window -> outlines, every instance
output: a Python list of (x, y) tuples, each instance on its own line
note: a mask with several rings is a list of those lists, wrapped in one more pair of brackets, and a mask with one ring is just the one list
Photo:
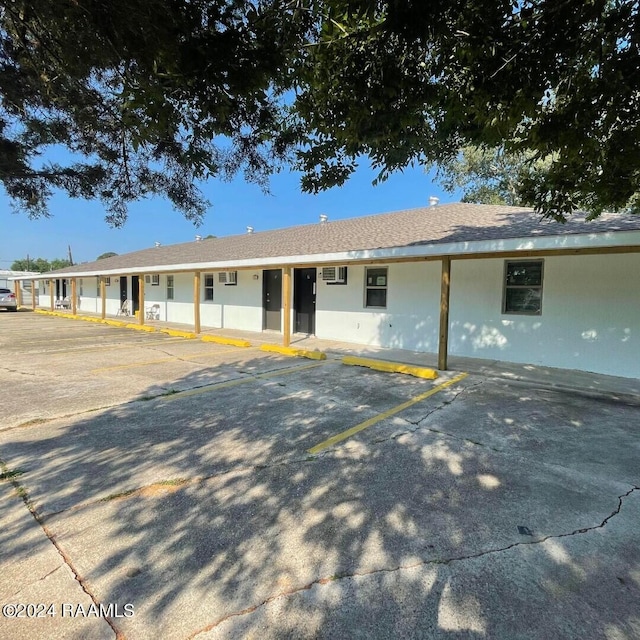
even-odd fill
[(505, 261), (505, 282), (503, 304), (503, 314), (527, 314), (536, 315), (541, 313), (543, 272), (543, 260), (534, 260), (532, 261)]
[(214, 277), (212, 273), (204, 274), (204, 301), (213, 301), (213, 295)]
[(105, 286), (110, 286), (111, 282), (111, 278), (109, 277), (104, 277)]
[(159, 286), (160, 281), (160, 277), (158, 273), (153, 275), (145, 275), (145, 283), (147, 284), (151, 284), (151, 286)]
[(79, 279), (79, 295), (82, 296), (83, 296), (83, 279)]
[(387, 275), (388, 267), (376, 268), (367, 268), (365, 270), (365, 307), (380, 308), (386, 308), (387, 304)]
[(174, 277), (173, 275), (169, 275), (167, 276), (166, 287), (166, 299), (169, 300), (173, 300), (174, 298)]

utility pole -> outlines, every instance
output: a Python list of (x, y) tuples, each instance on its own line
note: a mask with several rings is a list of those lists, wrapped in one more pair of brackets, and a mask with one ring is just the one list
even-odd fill
[(26, 259), (26, 263), (27, 271), (30, 271), (30, 258), (29, 254), (27, 254)]
[(70, 245), (68, 245), (68, 259), (71, 267), (74, 263), (73, 262), (72, 254)]

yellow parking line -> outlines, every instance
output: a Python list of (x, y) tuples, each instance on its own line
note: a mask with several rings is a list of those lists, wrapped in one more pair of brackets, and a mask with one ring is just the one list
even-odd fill
[[(153, 360), (121, 365), (114, 365), (114, 366), (98, 368), (91, 370), (91, 373), (95, 373), (118, 370), (134, 368), (175, 361), (209, 357), (216, 356), (221, 356), (228, 355), (229, 352), (224, 351), (212, 352), (212, 351), (188, 355), (174, 356), (167, 358)], [(252, 350), (248, 349), (242, 352), (246, 353)]]
[(336, 435), (335, 435), (307, 450), (308, 453), (315, 454), (334, 445), (347, 439), (357, 433), (385, 419), (394, 415), (415, 404), (464, 379), (468, 374), (462, 373), (448, 381), (441, 384), (419, 395), (414, 398), (388, 410), (361, 423)]
[(169, 396), (163, 397), (163, 400), (168, 401), (201, 394), (217, 390), (236, 386), (259, 379), (264, 379), (298, 372), (315, 367), (322, 366), (322, 362), (313, 363), (269, 372), (262, 374), (257, 374), (247, 377), (233, 380), (221, 383), (217, 383), (196, 389), (176, 393)]

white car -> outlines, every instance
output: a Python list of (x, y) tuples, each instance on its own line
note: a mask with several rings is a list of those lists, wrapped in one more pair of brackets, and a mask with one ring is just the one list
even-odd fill
[(0, 309), (4, 308), (10, 311), (17, 311), (17, 301), (14, 293), (10, 289), (6, 288), (0, 288)]

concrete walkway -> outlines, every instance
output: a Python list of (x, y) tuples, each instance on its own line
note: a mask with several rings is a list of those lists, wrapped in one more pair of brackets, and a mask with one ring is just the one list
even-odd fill
[[(596, 394), (601, 393), (615, 397), (640, 396), (640, 379), (617, 377), (588, 372), (478, 358), (473, 358), (450, 355), (448, 361), (450, 371), (464, 371), (516, 382), (524, 382), (559, 389), (572, 389), (583, 393)], [(398, 348), (386, 348), (318, 338), (314, 336), (293, 333), (291, 337), (291, 346), (312, 351), (317, 350), (338, 358), (349, 355), (373, 358), (427, 367), (437, 368), (438, 357), (436, 353), (417, 352)], [(246, 340), (257, 346), (264, 344), (282, 344), (282, 333), (269, 331), (254, 332), (222, 328), (203, 327), (200, 336), (208, 335)], [(145, 320), (145, 324), (158, 330), (169, 329), (192, 332), (194, 326), (187, 324)], [(137, 322), (134, 317), (108, 316), (109, 318)], [(101, 314), (79, 311), (79, 314), (97, 318)]]

